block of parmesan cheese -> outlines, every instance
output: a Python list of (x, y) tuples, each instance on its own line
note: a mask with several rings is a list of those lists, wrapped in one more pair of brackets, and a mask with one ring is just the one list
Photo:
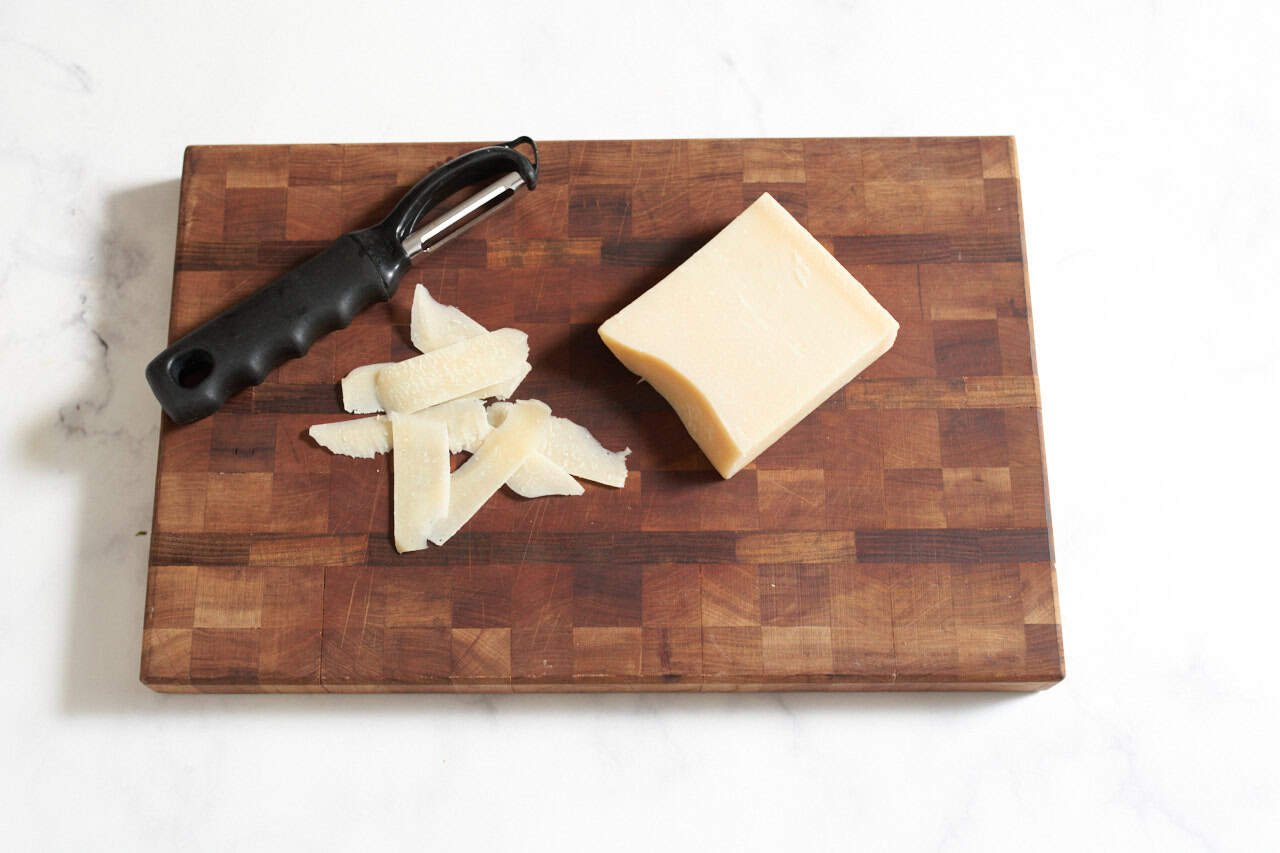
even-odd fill
[(830, 253), (767, 192), (679, 267), (599, 327), (599, 335), (625, 367), (644, 378), (667, 400), (722, 477), (730, 478), (892, 346), (899, 324)]
[(476, 392), (506, 380), (522, 369), (529, 352), (526, 333), (513, 329), (502, 329), (466, 338), (455, 343), (385, 367), (377, 372), (375, 383), (378, 398), (388, 411), (410, 413), (460, 397), (475, 396)]

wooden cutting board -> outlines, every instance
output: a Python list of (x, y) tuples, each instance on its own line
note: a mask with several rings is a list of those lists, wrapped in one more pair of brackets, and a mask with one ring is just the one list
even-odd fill
[[(1036, 689), (1062, 679), (1063, 667), (1014, 146), (1010, 138), (627, 141), (544, 143), (540, 187), (412, 271), (388, 305), (376, 306), (210, 418), (185, 427), (162, 426), (142, 657), (142, 681), (163, 691), (407, 691)], [(772, 192), (902, 323), (896, 347), (729, 482), (715, 474), (664, 400), (621, 367), (596, 337), (597, 325), (670, 271), (765, 190)], [(305, 437), (307, 425), (342, 418), (336, 381), (356, 365), (407, 357), (410, 297), (416, 281), (491, 328), (513, 326), (529, 332), (534, 370), (519, 392), (588, 427), (607, 447), (632, 447), (632, 473), (623, 491), (588, 484), (585, 497), (523, 500), (503, 491), (447, 546), (400, 557), (390, 543), (389, 463), (332, 456)], [(178, 337), (351, 229), (370, 224), (424, 172), (475, 144), (192, 147), (184, 161), (170, 339)]]

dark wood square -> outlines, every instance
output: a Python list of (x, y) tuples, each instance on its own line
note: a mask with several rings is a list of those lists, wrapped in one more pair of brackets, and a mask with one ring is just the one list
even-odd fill
[[(543, 143), (540, 187), (412, 270), (389, 304), (378, 304), (203, 422), (162, 428), (142, 654), (142, 681), (165, 691), (404, 691), (1035, 689), (1061, 679), (1063, 662), (1023, 243), (1016, 152), (1009, 138), (588, 141)], [(666, 275), (765, 190), (773, 194), (895, 315), (902, 327), (895, 347), (727, 483), (716, 475), (664, 400), (614, 360), (596, 336), (597, 325)], [(308, 440), (308, 425), (342, 418), (337, 382), (355, 366), (410, 356), (409, 309), (416, 282), (491, 328), (514, 326), (528, 331), (535, 370), (521, 390), (590, 428), (607, 446), (631, 446), (631, 476), (622, 491), (589, 484), (583, 497), (528, 501), (500, 492), (448, 546), (402, 556), (391, 545), (390, 460), (335, 457)], [(185, 157), (169, 334), (175, 339), (307, 257), (344, 232), (374, 222), (425, 171), (473, 144), (192, 146)]]

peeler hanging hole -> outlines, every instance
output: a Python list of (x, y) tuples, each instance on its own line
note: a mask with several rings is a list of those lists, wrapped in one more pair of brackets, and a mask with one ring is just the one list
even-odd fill
[(177, 385), (188, 390), (197, 387), (213, 372), (214, 362), (212, 355), (204, 349), (194, 349), (181, 354), (171, 361), (169, 372), (171, 377)]

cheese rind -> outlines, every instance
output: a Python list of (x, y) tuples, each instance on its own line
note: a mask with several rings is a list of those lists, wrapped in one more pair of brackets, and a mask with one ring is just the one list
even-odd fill
[(409, 413), (458, 398), (471, 396), (492, 385), (506, 381), (520, 370), (529, 353), (526, 334), (514, 329), (502, 329), (465, 339), (458, 342), (388, 366), (377, 373), (376, 384), (378, 397), (388, 410)]
[(766, 193), (677, 269), (599, 327), (599, 335), (623, 365), (644, 378), (669, 401), (696, 442), (723, 477), (731, 477), (893, 345), (899, 324), (823, 246)]
[(344, 410), (351, 413), (367, 414), (385, 411), (377, 395), (376, 386), (376, 375), (385, 367), (390, 366), (391, 362), (364, 365), (356, 368), (341, 380), (341, 392)]
[(441, 419), (427, 415), (392, 413), (390, 420), (396, 451), (393, 455), (393, 495), (394, 537), (397, 550), (401, 553), (427, 548), (427, 537), (431, 525), (445, 514), (449, 505), (450, 481), (449, 441), (447, 428)]
[(465, 339), (486, 333), (487, 329), (455, 307), (443, 305), (434, 299), (422, 284), (418, 284), (415, 289), (411, 310), (410, 338), (413, 346), (424, 353), (443, 348)]
[(451, 475), (448, 512), (431, 525), (427, 538), (434, 544), (441, 545), (448, 541), (519, 468), (545, 439), (550, 417), (550, 408), (537, 400), (524, 400), (514, 405), (504, 423), (493, 431), (476, 452)]
[(307, 432), (316, 443), (334, 453), (359, 458), (370, 458), (389, 451), (392, 445), (392, 435), (391, 426), (386, 417), (380, 415), (330, 423), (312, 425)]

